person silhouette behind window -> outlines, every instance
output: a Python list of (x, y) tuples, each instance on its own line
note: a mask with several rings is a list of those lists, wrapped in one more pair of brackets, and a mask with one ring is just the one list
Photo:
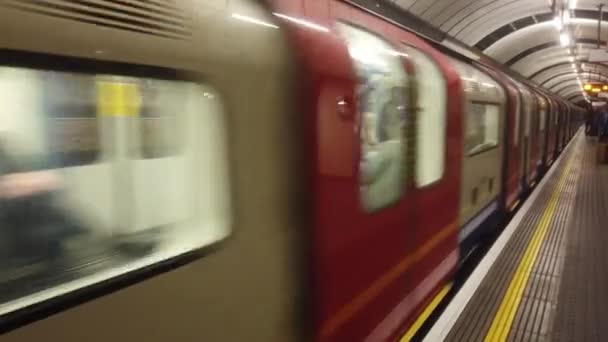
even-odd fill
[(65, 210), (58, 205), (55, 196), (62, 186), (61, 179), (55, 171), (47, 169), (36, 169), (22, 165), (18, 160), (6, 150), (6, 137), (1, 137), (0, 143), (0, 232), (4, 245), (9, 248), (5, 250), (2, 262), (22, 266), (29, 263), (50, 262), (55, 261), (63, 255), (63, 245), (66, 240), (85, 231)]
[(363, 113), (363, 134), (365, 147), (362, 151), (361, 180), (362, 190), (364, 194), (364, 205), (367, 210), (376, 210), (387, 206), (397, 201), (402, 193), (403, 181), (402, 162), (403, 154), (401, 138), (405, 112), (403, 97), (403, 88), (391, 88), (391, 97), (383, 107), (381, 113)]

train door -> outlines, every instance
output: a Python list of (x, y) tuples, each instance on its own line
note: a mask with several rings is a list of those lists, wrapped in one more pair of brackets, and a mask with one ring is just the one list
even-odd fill
[(538, 122), (539, 125), (538, 129), (540, 137), (539, 138), (539, 146), (541, 156), (540, 161), (539, 167), (543, 168), (547, 165), (549, 160), (547, 147), (549, 139), (549, 134), (547, 131), (547, 123), (549, 115), (549, 105), (547, 101), (544, 96), (539, 94), (540, 108), (538, 115), (539, 115)]
[(539, 170), (543, 168), (547, 165), (548, 161), (548, 151), (547, 147), (548, 135), (547, 131), (548, 109), (548, 103), (544, 96), (537, 92), (538, 106), (538, 127), (539, 139), (538, 137), (539, 147), (538, 149), (539, 153), (538, 168)]
[[(316, 106), (317, 157), (315, 201), (315, 280), (318, 291), (317, 312), (320, 340), (352, 341), (368, 335), (379, 326), (392, 325), (375, 333), (385, 333), (396, 328), (393, 324), (401, 324), (410, 312), (399, 311), (395, 320), (383, 321), (398, 304), (410, 308), (415, 299), (406, 295), (414, 290), (412, 275), (413, 267), (406, 261), (413, 257), (414, 240), (413, 227), (409, 219), (412, 202), (407, 189), (407, 177), (412, 158), (406, 133), (411, 121), (411, 77), (404, 66), (405, 59), (383, 38), (367, 30), (351, 24), (337, 23), (340, 45), (329, 34), (318, 37), (335, 47), (331, 51), (331, 59), (338, 64), (352, 67), (337, 70), (323, 69), (313, 86), (318, 94)], [(319, 63), (323, 63), (328, 58), (325, 52)]]
[(567, 136), (566, 145), (572, 136), (572, 122), (574, 114), (574, 112), (572, 106), (568, 106), (567, 123)]
[(559, 146), (560, 151), (562, 151), (566, 145), (567, 134), (568, 130), (567, 131), (568, 111), (568, 107), (566, 104), (562, 105), (562, 110), (560, 114), (560, 123)]
[(555, 118), (557, 112), (556, 107), (556, 102), (552, 99), (548, 97), (548, 111), (546, 127), (547, 129), (547, 166), (551, 166), (554, 160), (555, 156), (556, 133)]
[(565, 116), (566, 109), (566, 105), (562, 103), (561, 107), (560, 105), (559, 121), (558, 126), (559, 124), (559, 140), (558, 142), (559, 150), (562, 151), (564, 146), (565, 134), (565, 122), (566, 114)]
[[(413, 72), (415, 79), (415, 122), (410, 129), (415, 154), (411, 193), (413, 202), (412, 222), (415, 228), (417, 250), (434, 240), (438, 242), (433, 249), (417, 258), (415, 277), (417, 285), (427, 281), (426, 288), (417, 291), (416, 304), (420, 305), (428, 301), (456, 265), (459, 257), (458, 244), (458, 193), (461, 173), (460, 146), (448, 142), (458, 140), (461, 135), (459, 121), (461, 104), (456, 100), (450, 98), (447, 94), (457, 92), (456, 82), (448, 82), (448, 77), (441, 68), (439, 62), (429, 54), (411, 45), (403, 45), (404, 51), (413, 65)], [(456, 79), (456, 74), (452, 74), (452, 79)]]
[(562, 149), (566, 148), (566, 144), (568, 141), (568, 124), (570, 113), (570, 109), (568, 105), (564, 105), (564, 110), (562, 124), (562, 132), (563, 130), (561, 145), (562, 143)]
[(531, 97), (532, 107), (530, 119), (530, 148), (529, 146), (530, 154), (530, 163), (528, 171), (528, 181), (531, 187), (536, 183), (536, 179), (538, 175), (538, 168), (541, 160), (540, 139), (540, 104), (535, 93), (531, 92), (530, 95)]
[(502, 86), (487, 74), (474, 66), (455, 60), (453, 62), (459, 73), (463, 87), (465, 102), (463, 106), (464, 124), (462, 131), (464, 137), (462, 163), (462, 175), (461, 179), (459, 215), (460, 227), (459, 240), (463, 249), (470, 249), (478, 243), (484, 222), (498, 211), (504, 170), (502, 167), (504, 146), (502, 137), (505, 120), (505, 106), (506, 96)]
[(508, 142), (508, 145), (505, 145), (506, 157), (506, 166), (505, 170), (506, 176), (506, 205), (508, 210), (513, 210), (517, 207), (522, 191), (522, 180), (523, 176), (521, 163), (523, 163), (522, 154), (523, 146), (521, 130), (522, 124), (522, 117), (523, 108), (521, 94), (515, 84), (511, 80), (507, 85), (507, 92), (509, 99), (509, 107), (507, 116), (506, 133), (504, 141)]
[(527, 89), (523, 88), (523, 85), (520, 84), (520, 90), (522, 97), (522, 172), (522, 180), (524, 189), (526, 189), (530, 186), (531, 182), (530, 176), (531, 144), (532, 106), (532, 102), (531, 95)]
[(555, 141), (554, 145), (555, 149), (555, 153), (556, 157), (561, 151), (561, 117), (563, 109), (561, 103), (557, 101), (556, 105), (556, 109), (554, 119), (555, 137)]

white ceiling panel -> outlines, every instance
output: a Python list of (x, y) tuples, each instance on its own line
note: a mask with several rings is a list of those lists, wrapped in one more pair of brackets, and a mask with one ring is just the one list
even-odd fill
[[(557, 88), (557, 86), (561, 84), (577, 78), (577, 74), (568, 69), (570, 72), (567, 74), (554, 74), (557, 76), (552, 77), (546, 82), (542, 84), (545, 87), (550, 89), (553, 88)], [(599, 77), (597, 74), (593, 74), (590, 79), (595, 80), (608, 81), (608, 77), (604, 76)], [(588, 74), (585, 73), (584, 72), (582, 79), (588, 80), (586, 79), (588, 78), (583, 76)]]
[(555, 64), (569, 62), (571, 57), (566, 48), (561, 46), (555, 46), (555, 47), (544, 49), (529, 55), (511, 66), (511, 68), (526, 76), (528, 76), (539, 70)]
[(397, 1), (392, 1), (404, 9), (409, 10), (412, 5), (417, 1), (415, 0), (395, 0)]
[(427, 1), (423, 1), (417, 0), (419, 1), (416, 1), (410, 6), (408, 10), (413, 13), (422, 18), (425, 18), (425, 12), (431, 8), (433, 6), (437, 4), (441, 4), (446, 2), (445, 0)]
[[(498, 41), (483, 52), (503, 62), (507, 61), (516, 55), (529, 48), (550, 42), (555, 42), (559, 40), (559, 33), (554, 25), (550, 22), (546, 22), (526, 27), (511, 34)], [(595, 38), (597, 34), (597, 22), (589, 19), (574, 19), (573, 22), (575, 26), (574, 33), (575, 38), (579, 39), (584, 38)], [(602, 22), (602, 31), (608, 30), (608, 22)]]
[(427, 11), (423, 17), (426, 20), (430, 22), (434, 25), (441, 28), (444, 23), (452, 17), (458, 16), (462, 13), (469, 12), (470, 8), (476, 6), (477, 1), (465, 0), (458, 0), (448, 1), (442, 0), (444, 1), (437, 1), (435, 5), (431, 9)]
[(544, 22), (518, 30), (498, 41), (483, 52), (503, 63), (530, 47), (537, 46), (551, 41), (555, 41), (559, 39), (559, 36), (553, 24), (549, 22)]
[[(471, 19), (466, 21), (468, 25), (457, 32), (453, 31), (451, 34), (465, 43), (472, 46), (476, 44), (488, 34), (505, 25), (503, 21), (497, 21), (492, 15), (482, 15), (480, 16), (471, 16)], [(511, 6), (502, 10), (501, 15), (505, 17), (511, 18), (512, 23), (513, 22), (530, 16), (549, 12), (545, 5), (540, 4), (538, 5), (529, 7)]]
[(565, 82), (572, 79), (576, 79), (578, 74), (577, 74), (572, 71), (568, 70), (569, 71), (571, 71), (567, 74), (565, 74), (559, 75), (561, 74), (556, 74), (557, 76), (552, 78), (547, 82), (543, 84), (543, 86), (549, 89), (563, 82)]

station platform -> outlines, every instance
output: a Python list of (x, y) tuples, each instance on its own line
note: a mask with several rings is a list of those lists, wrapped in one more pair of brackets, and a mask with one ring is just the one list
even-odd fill
[(608, 255), (608, 167), (596, 163), (596, 141), (579, 132), (496, 241), (426, 335), (423, 341), (608, 341)]

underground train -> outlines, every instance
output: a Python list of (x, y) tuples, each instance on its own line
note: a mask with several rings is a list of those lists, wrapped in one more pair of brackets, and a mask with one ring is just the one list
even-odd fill
[(549, 168), (580, 126), (582, 110), (514, 75), (503, 72), (487, 59), (471, 60), (415, 34), (396, 23), (342, 0), (269, 0), (31, 1), (5, 0), (0, 5), (0, 180), (0, 311), (4, 341), (242, 341), (398, 341), (432, 299), (452, 280), (460, 264), (497, 222), (509, 216)]

